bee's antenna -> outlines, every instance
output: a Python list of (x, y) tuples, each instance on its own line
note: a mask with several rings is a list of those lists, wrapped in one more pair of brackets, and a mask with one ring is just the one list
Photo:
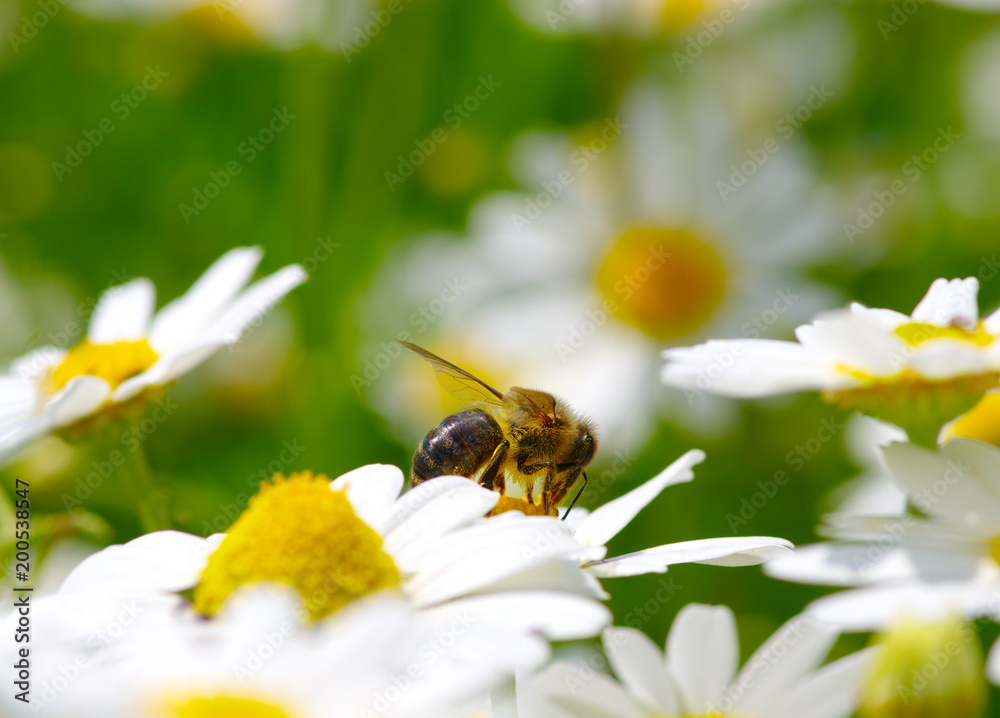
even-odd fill
[(588, 482), (588, 479), (585, 471), (582, 472), (583, 484), (567, 509), (562, 518), (563, 521), (565, 521), (569, 514), (569, 513), (575, 505), (582, 494)]

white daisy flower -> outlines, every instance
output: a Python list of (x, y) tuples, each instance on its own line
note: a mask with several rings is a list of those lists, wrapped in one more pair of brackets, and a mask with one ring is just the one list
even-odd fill
[[(789, 142), (759, 166), (748, 160), (746, 140), (739, 137), (725, 115), (711, 107), (643, 85), (628, 92), (621, 114), (596, 127), (578, 144), (566, 135), (533, 133), (520, 139), (513, 151), (514, 172), (538, 192), (490, 194), (471, 210), (466, 244), (434, 236), (410, 246), (387, 264), (361, 308), (365, 328), (377, 327), (382, 349), (369, 356), (351, 382), (371, 399), (408, 439), (416, 440), (444, 415), (445, 404), (410, 388), (429, 386), (426, 374), (416, 362), (400, 362), (384, 340), (394, 336), (421, 344), (495, 386), (535, 386), (562, 396), (596, 421), (605, 453), (642, 444), (659, 414), (717, 433), (727, 406), (704, 395), (676, 402), (649, 390), (657, 371), (655, 352), (665, 345), (733, 332), (760, 337), (805, 317), (828, 300), (827, 295), (796, 275), (796, 268), (823, 253), (829, 225), (822, 218), (825, 205), (811, 193), (811, 181), (800, 148)], [(387, 307), (418, 307), (395, 326), (386, 326)], [(383, 374), (395, 360), (414, 375)]]
[(0, 376), (0, 457), (7, 457), (38, 437), (73, 425), (99, 412), (116, 409), (178, 379), (225, 345), (232, 345), (292, 289), (307, 279), (304, 270), (293, 264), (245, 288), (262, 256), (260, 248), (237, 248), (225, 254), (210, 267), (187, 293), (169, 303), (154, 315), (155, 289), (150, 279), (138, 278), (104, 292), (95, 309), (83, 342), (70, 349), (51, 346), (38, 349), (14, 361), (6, 374)]
[(812, 602), (806, 612), (850, 631), (884, 630), (902, 616), (928, 622), (944, 620), (956, 615), (967, 617), (1000, 616), (1000, 448), (960, 436), (934, 450), (907, 443), (893, 443), (883, 449), (887, 467), (898, 484), (905, 489), (909, 503), (922, 513), (882, 516), (830, 515), (822, 532), (834, 540), (800, 548), (765, 567), (767, 574), (784, 580), (849, 588)]
[(211, 716), (265, 716), (275, 718), (356, 718), (363, 715), (410, 716), (461, 716), (515, 667), (534, 668), (546, 659), (550, 650), (544, 640), (524, 633), (499, 631), (468, 616), (432, 617), (416, 613), (411, 605), (385, 594), (358, 602), (318, 625), (303, 625), (303, 607), (291, 589), (271, 584), (242, 589), (213, 621), (173, 622), (138, 620), (108, 643), (79, 650), (72, 661), (66, 653), (38, 643), (33, 653), (31, 703), (19, 704), (9, 690), (0, 699), (4, 715), (78, 716), (83, 714), (125, 718), (199, 718)]
[(708, 391), (725, 396), (751, 398), (805, 390), (819, 390), (827, 401), (891, 422), (906, 429), (911, 439), (932, 446), (943, 424), (973, 407), (986, 391), (996, 386), (1000, 368), (1000, 310), (980, 320), (977, 307), (978, 281), (973, 276), (962, 280), (937, 279), (910, 315), (886, 309), (871, 309), (855, 302), (848, 308), (825, 313), (795, 331), (798, 342), (751, 339), (714, 340), (694, 347), (665, 350), (667, 362), (662, 374), (665, 383), (684, 391)]
[(603, 635), (604, 648), (617, 679), (569, 663), (557, 662), (521, 686), (522, 715), (526, 718), (678, 718), (685, 716), (732, 716), (742, 718), (846, 718), (858, 704), (860, 681), (874, 654), (869, 649), (819, 667), (838, 635), (838, 630), (802, 616), (790, 620), (753, 654), (738, 674), (739, 649), (734, 616), (727, 607), (690, 604), (681, 609), (668, 635), (664, 654), (644, 633), (630, 628), (608, 628)]

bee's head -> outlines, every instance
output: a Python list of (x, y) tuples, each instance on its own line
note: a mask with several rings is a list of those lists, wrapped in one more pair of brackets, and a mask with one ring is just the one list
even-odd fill
[(562, 463), (578, 465), (582, 469), (589, 465), (596, 453), (597, 443), (593, 428), (585, 419), (577, 422), (576, 430), (567, 447)]

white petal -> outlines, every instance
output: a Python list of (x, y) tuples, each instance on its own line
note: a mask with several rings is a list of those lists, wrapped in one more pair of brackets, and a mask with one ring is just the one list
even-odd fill
[(606, 675), (594, 672), (589, 666), (563, 661), (555, 661), (541, 673), (518, 686), (519, 695), (518, 699), (519, 707), (526, 718), (648, 718), (648, 712), (637, 707), (619, 684)]
[(149, 386), (163, 386), (185, 374), (207, 359), (225, 345), (220, 341), (190, 345), (177, 352), (163, 356), (146, 371), (123, 382), (115, 391), (115, 401), (124, 401), (136, 395)]
[(783, 539), (767, 537), (734, 537), (691, 541), (665, 545), (591, 563), (586, 568), (598, 577), (607, 578), (666, 572), (668, 566), (680, 563), (699, 563), (723, 566), (746, 566), (760, 564), (791, 553), (792, 544)]
[(697, 604), (688, 604), (678, 613), (668, 635), (666, 655), (669, 669), (677, 679), (677, 684), (688, 713), (698, 714), (712, 712), (714, 705), (734, 675), (738, 661), (739, 653), (735, 622), (732, 612), (724, 606), (709, 606)]
[(821, 668), (814, 674), (804, 679), (769, 707), (768, 718), (800, 718), (807, 715), (811, 718), (839, 718), (853, 714), (859, 700), (861, 683), (875, 658), (877, 649), (868, 648), (845, 657)]
[(260, 320), (289, 292), (309, 277), (300, 265), (289, 265), (256, 282), (245, 290), (203, 334), (205, 340), (220, 340), (227, 344), (236, 344), (248, 328)]
[(125, 284), (108, 289), (98, 301), (89, 325), (87, 337), (92, 344), (108, 344), (123, 341), (136, 341), (146, 338), (155, 303), (155, 287), (149, 279), (137, 278)]
[(942, 327), (957, 326), (970, 330), (974, 329), (978, 322), (978, 305), (977, 300), (979, 285), (976, 278), (970, 277), (963, 279), (954, 279), (950, 281), (940, 278), (935, 280), (922, 300), (918, 303), (911, 316), (914, 321)]
[(402, 568), (406, 571), (429, 550), (428, 545), (450, 532), (485, 516), (497, 503), (500, 494), (474, 485), (471, 481), (436, 496), (394, 527), (385, 537), (385, 548)]
[(797, 328), (795, 334), (801, 344), (813, 352), (832, 358), (835, 362), (879, 376), (888, 376), (899, 372), (898, 357), (906, 356), (904, 343), (899, 337), (885, 331), (883, 327), (866, 314), (860, 314), (847, 309), (826, 313), (809, 324)]
[(566, 560), (552, 560), (531, 567), (490, 583), (488, 588), (489, 592), (519, 591), (554, 591), (588, 597), (603, 601), (610, 599), (610, 594), (606, 592), (595, 576), (579, 567), (577, 563)]
[(9, 417), (20, 417), (30, 415), (35, 406), (38, 396), (38, 388), (35, 383), (19, 376), (13, 375), (0, 376), (0, 427)]
[(655, 477), (632, 491), (596, 509), (582, 521), (574, 533), (577, 540), (586, 545), (604, 545), (632, 520), (636, 515), (666, 487), (678, 483), (689, 481), (693, 479), (692, 467), (705, 459), (705, 453), (699, 450), (691, 450), (674, 462)]
[(225, 536), (219, 533), (207, 539), (177, 531), (159, 531), (141, 536), (123, 545), (110, 546), (90, 556), (71, 572), (59, 590), (60, 594), (112, 592), (117, 591), (141, 593), (173, 592), (190, 588), (196, 584), (209, 556)]
[(994, 336), (1000, 336), (1000, 309), (999, 308), (982, 320), (984, 330)]
[(263, 253), (259, 247), (244, 247), (230, 250), (208, 268), (185, 294), (169, 303), (155, 315), (150, 332), (150, 343), (154, 350), (161, 354), (175, 351), (192, 342), (216, 319), (235, 296), (250, 281)]
[(436, 498), (454, 489), (473, 486), (478, 486), (475, 482), (465, 477), (449, 476), (443, 476), (428, 480), (406, 491), (392, 506), (389, 517), (386, 521), (383, 530), (389, 532)]
[(1000, 640), (995, 640), (989, 652), (986, 663), (986, 672), (990, 681), (995, 684), (1000, 684)]
[(512, 593), (500, 593), (464, 598), (427, 611), (432, 615), (454, 615), (463, 616), (466, 622), (484, 626), (497, 625), (512, 631), (540, 633), (550, 640), (558, 641), (579, 640), (596, 636), (611, 622), (611, 612), (602, 604), (592, 599), (552, 592), (539, 591), (535, 592), (520, 591)]
[(1000, 474), (1000, 449), (980, 441), (957, 437), (936, 451), (907, 443), (893, 443), (883, 449), (888, 468), (897, 482), (909, 493), (917, 508), (933, 515), (993, 534), (1000, 533), (1000, 483), (995, 480)]
[(872, 631), (886, 628), (903, 614), (908, 614), (918, 620), (941, 620), (955, 613), (970, 618), (988, 615), (995, 610), (997, 583), (970, 584), (966, 582), (936, 583), (931, 584), (915, 581), (904, 585), (881, 588), (865, 588), (849, 589), (818, 599), (807, 606), (806, 612), (820, 620), (839, 626), (843, 631)]
[(79, 376), (73, 378), (66, 384), (65, 388), (55, 395), (45, 406), (45, 413), (56, 426), (66, 426), (93, 413), (106, 402), (111, 393), (110, 386), (105, 380), (91, 376)]
[(394, 465), (372, 464), (358, 468), (340, 476), (331, 483), (331, 489), (345, 491), (348, 499), (358, 516), (370, 526), (379, 531), (383, 521), (387, 518), (390, 507), (400, 494), (404, 481), (402, 471)]
[(840, 634), (835, 628), (805, 616), (796, 616), (781, 627), (753, 654), (727, 691), (727, 696), (732, 699), (731, 705), (722, 706), (728, 714), (746, 716), (765, 715), (770, 717), (769, 707), (799, 685), (803, 679), (821, 663)]
[(754, 398), (804, 390), (847, 388), (857, 383), (847, 376), (834, 370), (834, 366), (828, 357), (793, 342), (757, 339), (737, 339), (733, 340), (713, 340), (695, 347), (664, 350), (663, 355), (667, 361), (661, 375), (664, 382), (689, 394), (699, 395), (705, 392), (736, 398)]
[(616, 675), (630, 693), (652, 713), (668, 716), (678, 715), (681, 711), (681, 706), (670, 676), (666, 672), (663, 654), (644, 633), (633, 628), (615, 627), (604, 630), (603, 638), (605, 651)]

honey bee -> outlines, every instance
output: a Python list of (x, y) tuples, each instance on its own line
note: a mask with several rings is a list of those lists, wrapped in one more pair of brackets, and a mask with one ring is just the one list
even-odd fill
[(551, 394), (515, 386), (502, 393), (460, 368), (424, 349), (408, 342), (398, 341), (402, 346), (427, 360), (440, 375), (461, 389), (451, 392), (460, 398), (473, 400), (470, 406), (445, 418), (427, 434), (414, 453), (410, 475), (412, 487), (440, 475), (456, 475), (471, 478), (484, 487), (498, 492), (529, 512), (557, 516), (559, 505), (579, 478), (583, 477), (583, 484), (567, 510), (572, 509), (587, 483), (585, 469), (596, 453), (597, 443), (593, 425)]

